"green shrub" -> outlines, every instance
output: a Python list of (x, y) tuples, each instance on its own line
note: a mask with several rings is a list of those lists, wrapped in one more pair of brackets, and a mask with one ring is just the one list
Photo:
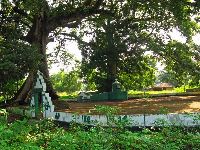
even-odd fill
[(0, 149), (3, 150), (17, 149), (24, 150), (38, 150), (45, 149), (52, 150), (56, 149), (60, 150), (64, 150), (68, 149), (73, 150), (79, 149), (84, 150), (92, 149), (90, 150), (109, 150), (111, 149), (116, 150), (120, 149), (135, 150), (175, 150), (200, 149), (200, 128), (189, 129), (182, 127), (171, 126), (167, 126), (161, 129), (156, 131), (147, 129), (143, 129), (142, 131), (131, 131), (126, 129), (127, 124), (122, 122), (116, 118), (112, 118), (117, 111), (115, 108), (111, 108), (102, 106), (96, 108), (101, 112), (110, 117), (111, 117), (111, 124), (115, 123), (115, 127), (107, 126), (109, 127), (103, 127), (99, 125), (93, 127), (89, 127), (82, 125), (72, 123), (70, 127), (64, 129), (58, 126), (56, 126), (54, 122), (48, 119), (42, 120), (25, 119), (16, 121), (10, 124), (4, 123), (6, 122), (0, 124)]

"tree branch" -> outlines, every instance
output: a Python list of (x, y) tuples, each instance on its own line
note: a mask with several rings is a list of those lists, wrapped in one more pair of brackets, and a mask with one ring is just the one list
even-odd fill
[(14, 6), (13, 9), (14, 12), (19, 14), (25, 17), (28, 17), (28, 14), (24, 11), (21, 9), (20, 9), (16, 6)]
[(22, 16), (27, 18), (28, 20), (32, 21), (32, 18), (23, 10), (16, 6), (14, 6), (13, 9), (14, 12)]
[[(53, 16), (50, 19), (49, 17), (48, 23), (49, 25), (48, 30), (51, 31), (55, 30), (58, 27), (70, 27), (74, 21), (79, 21), (79, 22), (76, 23), (80, 23), (80, 20), (81, 20), (89, 16), (96, 14), (108, 14), (108, 11), (103, 9), (99, 9), (103, 1), (104, 0), (97, 0), (95, 4), (92, 6), (88, 6), (89, 5), (87, 4), (83, 5), (83, 6), (77, 8), (73, 11), (68, 13), (65, 11), (59, 15)], [(89, 2), (87, 3), (91, 2), (86, 0), (85, 3), (87, 2)], [(74, 27), (73, 25), (72, 27)], [(77, 25), (78, 27), (78, 24)]]
[(97, 0), (97, 1), (94, 6), (95, 9), (98, 9), (101, 5), (103, 2), (103, 0)]
[[(67, 36), (67, 37), (65, 37), (65, 39), (77, 41), (79, 43), (81, 43), (85, 45), (90, 45), (90, 43), (83, 41), (81, 38), (74, 34), (66, 33), (61, 33), (62, 35)], [(66, 38), (68, 37), (69, 37), (70, 38)]]

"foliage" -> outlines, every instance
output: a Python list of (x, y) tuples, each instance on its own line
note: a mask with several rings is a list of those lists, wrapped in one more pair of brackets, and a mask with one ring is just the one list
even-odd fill
[[(198, 59), (196, 56), (197, 60), (193, 58), (197, 55), (195, 50), (190, 46), (174, 41), (172, 41), (168, 43), (167, 46), (168, 51), (166, 52), (170, 57), (170, 59), (165, 59), (167, 65), (166, 68), (165, 68), (170, 78), (167, 79), (172, 81), (170, 82), (174, 82), (175, 86), (187, 85), (190, 82), (195, 82), (199, 80), (199, 76), (197, 76), (200, 70), (198, 60)], [(198, 82), (195, 84), (198, 85)]]
[[(27, 43), (20, 41), (16, 37), (21, 35), (15, 30), (15, 29), (12, 24), (9, 24), (3, 23), (2, 25), (1, 23), (0, 34), (0, 57), (1, 55), (0, 64), (0, 92), (4, 99), (8, 99), (12, 97), (16, 92), (21, 85), (24, 78), (28, 73), (28, 72), (32, 71), (37, 68), (38, 60), (40, 59), (40, 55), (36, 52), (36, 47)], [(6, 27), (6, 26), (10, 26), (10, 28)], [(5, 28), (7, 29), (3, 30), (5, 26)]]
[[(200, 80), (198, 75), (197, 74), (199, 73), (195, 73), (191, 71), (188, 72), (186, 67), (186, 69), (184, 69), (184, 72), (181, 76), (179, 72), (179, 77), (177, 73), (178, 72), (168, 71), (164, 71), (160, 72), (160, 73), (157, 78), (156, 81), (158, 83), (163, 83), (161, 82), (168, 83), (169, 83), (176, 87), (181, 89), (182, 88), (183, 88), (183, 92), (184, 92), (186, 88), (196, 88), (200, 86)], [(198, 71), (197, 69), (194, 71)]]
[[(121, 1), (115, 0), (111, 1), (107, 0), (69, 0), (67, 1), (59, 0), (3, 0), (0, 3), (0, 42), (3, 38), (3, 44), (0, 48), (3, 49), (6, 47), (5, 51), (6, 60), (1, 67), (3, 67), (3, 74), (9, 67), (9, 72), (13, 69), (13, 73), (17, 75), (15, 78), (20, 78), (25, 77), (27, 72), (34, 69), (36, 65), (49, 81), (49, 76), (47, 64), (46, 45), (55, 38), (59, 36), (65, 40), (59, 42), (61, 48), (66, 40), (77, 40), (75, 35), (77, 27), (82, 23), (80, 36), (89, 35), (91, 30), (93, 38), (91, 44), (93, 45), (91, 49), (83, 48), (83, 54), (85, 58), (88, 53), (88, 59), (84, 60), (86, 65), (88, 60), (92, 60), (90, 56), (97, 60), (96, 64), (103, 65), (97, 67), (93, 66), (85, 73), (88, 77), (91, 72), (96, 71), (95, 78), (96, 85), (103, 89), (110, 90), (112, 82), (116, 76), (116, 72), (135, 74), (139, 79), (141, 74), (145, 74), (150, 79), (154, 74), (152, 69), (153, 65), (148, 64), (149, 61), (144, 60), (145, 55), (145, 51), (153, 51), (153, 56), (157, 59), (165, 59), (169, 58), (168, 52), (173, 44), (166, 45), (165, 40), (169, 38), (159, 33), (171, 31), (173, 28), (177, 28), (186, 37), (189, 42), (191, 37), (199, 29), (197, 24), (199, 9), (199, 1), (178, 0), (154, 1), (131, 0)], [(18, 93), (17, 100), (25, 99), (30, 92), (30, 86), (33, 80), (29, 80), (24, 86), (29, 88), (24, 88)], [(52, 88), (50, 81), (47, 86), (51, 97), (56, 99), (56, 95)], [(174, 68), (179, 69), (178, 64), (173, 65), (175, 61), (166, 61), (166, 63), (172, 62), (170, 69)], [(34, 58), (38, 52), (42, 57), (35, 63)], [(63, 52), (61, 60), (68, 58), (67, 53)], [(180, 52), (188, 50), (189, 49), (179, 46)], [(10, 63), (9, 54), (13, 54), (14, 59)], [(150, 81), (144, 81), (143, 87), (149, 85)], [(70, 34), (64, 27), (73, 28)], [(89, 21), (89, 27), (83, 23)], [(109, 84), (101, 86), (102, 82)], [(57, 55), (60, 50), (58, 47)], [(5, 79), (10, 76), (4, 76)], [(194, 54), (198, 54), (197, 50)], [(184, 52), (184, 55), (189, 54)], [(184, 71), (177, 71), (182, 73)], [(6, 38), (10, 36), (12, 38)], [(183, 58), (182, 56), (177, 58)], [(18, 58), (21, 58), (18, 62)], [(190, 63), (192, 61), (186, 61)]]
[(48, 120), (29, 120), (25, 119), (16, 121), (10, 124), (2, 123), (0, 125), (0, 147), (2, 150), (17, 149), (50, 149), (48, 150), (57, 149), (96, 149), (100, 150), (117, 149), (134, 149), (138, 150), (145, 149), (152, 150), (191, 149), (200, 149), (200, 142), (199, 144), (200, 137), (200, 132), (199, 128), (197, 128), (190, 130), (184, 128), (174, 127), (167, 127), (157, 130), (141, 129), (141, 131), (131, 131), (124, 128), (117, 128), (107, 127), (107, 128), (99, 126), (95, 127), (87, 127), (79, 125), (72, 124), (69, 128), (64, 129), (55, 125), (52, 121)]
[(8, 113), (6, 110), (7, 109), (0, 109), (0, 123), (7, 123), (7, 119)]
[(67, 73), (63, 71), (61, 71), (58, 73), (51, 76), (51, 80), (56, 91), (61, 92), (74, 93), (72, 92), (80, 91), (81, 89), (82, 84), (81, 84), (79, 76), (79, 70), (73, 70)]
[[(89, 16), (98, 14), (103, 13), (107, 13), (109, 9), (106, 5), (102, 0), (81, 1), (79, 0), (68, 1), (52, 0), (54, 1), (46, 0), (0, 0), (0, 41), (5, 40), (2, 44), (0, 48), (0, 56), (2, 52), (6, 54), (6, 60), (15, 59), (12, 61), (6, 61), (3, 65), (4, 69), (3, 67), (0, 71), (1, 73), (8, 70), (12, 70), (16, 77), (23, 75), (23, 79), (27, 75), (23, 72), (29, 72), (29, 75), (25, 83), (21, 89), (17, 92), (16, 99), (17, 101), (21, 100), (25, 100), (30, 92), (33, 81), (33, 74), (31, 71), (35, 69), (35, 66), (43, 73), (47, 81), (50, 81), (48, 68), (46, 48), (47, 44), (59, 35), (62, 35), (63, 38), (69, 40), (69, 36), (64, 36), (68, 33), (62, 29), (66, 27), (71, 28), (77, 28), (81, 21)], [(51, 97), (54, 99), (58, 98), (56, 94), (52, 87), (51, 82), (48, 82), (47, 87)], [(64, 52), (61, 59), (66, 63), (66, 58), (70, 57), (68, 53)], [(41, 56), (36, 64), (34, 60), (35, 54), (40, 54)], [(63, 42), (60, 42), (58, 46), (63, 47)], [(105, 9), (99, 6), (106, 6)], [(4, 57), (0, 57), (2, 61)], [(57, 55), (60, 49), (58, 48)], [(6, 38), (10, 36), (12, 38)], [(16, 70), (17, 67), (20, 70)], [(23, 71), (22, 75), (20, 71)], [(5, 49), (2, 51), (3, 47)]]
[(95, 110), (98, 112), (107, 116), (111, 116), (116, 114), (120, 111), (119, 108), (115, 107), (105, 106), (107, 105), (103, 106), (97, 105), (96, 107), (95, 105)]
[(177, 86), (181, 84), (179, 83), (178, 85), (178, 82), (175, 77), (175, 75), (169, 72), (163, 71), (161, 71), (158, 76), (156, 80), (156, 83), (168, 83), (172, 84), (172, 85), (177, 87)]
[(0, 102), (8, 100), (13, 97), (18, 88), (17, 82), (19, 81), (13, 80), (15, 81), (11, 80), (10, 80), (6, 82), (5, 81), (2, 85), (1, 83), (0, 92), (1, 92), (0, 97), (1, 95), (0, 100)]
[(147, 65), (153, 60), (149, 60), (152, 58), (148, 57), (146, 58), (148, 59), (144, 59), (144, 64), (140, 64), (141, 66), (140, 71), (138, 72), (136, 72), (137, 68), (132, 67), (133, 70), (136, 70), (131, 72), (133, 73), (125, 72), (120, 72), (119, 75), (119, 81), (123, 86), (126, 90), (141, 90), (153, 85), (155, 82), (156, 77), (155, 76), (155, 64), (151, 65)]
[[(180, 83), (185, 78), (185, 74), (192, 73), (191, 68), (195, 68), (196, 73), (199, 69), (198, 62), (193, 60), (194, 56), (197, 56), (197, 49), (192, 49), (191, 44), (191, 36), (198, 31), (199, 27), (196, 21), (190, 17), (195, 14), (197, 10), (193, 8), (193, 4), (185, 0), (183, 1), (152, 1), (142, 2), (139, 0), (130, 1), (128, 0), (123, 2), (115, 1), (108, 3), (111, 7), (114, 13), (108, 16), (100, 16), (88, 19), (88, 22), (82, 24), (81, 33), (78, 37), (90, 36), (91, 38), (90, 42), (79, 41), (79, 45), (83, 55), (82, 68), (83, 76), (85, 76), (89, 82), (95, 82), (99, 91), (107, 91), (111, 90), (111, 85), (115, 78), (121, 78), (122, 82), (128, 81), (129, 83), (124, 86), (128, 89), (132, 88), (139, 89), (142, 87), (147, 87), (152, 84), (153, 80), (155, 79), (154, 75), (155, 61), (160, 61), (166, 64), (168, 70), (172, 71), (176, 76)], [(174, 29), (178, 29), (181, 34), (187, 38), (187, 44), (171, 40), (169, 33)], [(135, 80), (140, 82), (140, 85), (134, 84), (130, 84), (129, 80)], [(146, 52), (150, 52), (152, 57), (146, 58)], [(91, 73), (93, 73), (93, 79), (89, 78)]]

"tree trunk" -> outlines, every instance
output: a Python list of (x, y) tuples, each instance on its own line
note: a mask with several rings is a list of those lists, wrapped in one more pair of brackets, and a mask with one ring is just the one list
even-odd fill
[[(99, 14), (104, 13), (104, 10), (102, 13), (100, 8), (101, 4), (102, 6), (103, 0), (97, 0), (93, 4), (90, 0), (87, 4), (88, 1), (81, 3), (81, 5), (76, 7), (76, 5), (71, 8), (69, 9), (71, 10), (64, 10), (64, 7), (68, 6), (64, 4), (63, 10), (62, 7), (57, 14), (56, 10), (57, 11), (59, 9), (54, 8), (52, 9), (51, 10), (47, 0), (41, 0), (40, 3), (37, 2), (34, 4), (38, 4), (37, 9), (37, 13), (34, 13), (35, 16), (30, 16), (30, 19), (28, 18), (31, 22), (32, 23), (30, 29), (26, 37), (26, 41), (28, 41), (31, 45), (34, 44), (38, 46), (39, 53), (42, 54), (43, 58), (41, 60), (41, 64), (38, 69), (42, 72), (47, 83), (47, 91), (50, 95), (52, 99), (56, 99), (59, 97), (58, 96), (54, 90), (50, 81), (48, 67), (47, 62), (46, 51), (47, 39), (50, 32), (55, 30), (58, 27), (72, 27), (76, 26), (77, 28), (77, 24), (83, 19), (94, 14)], [(33, 80), (28, 81), (30, 80), (26, 81), (23, 87), (17, 96), (16, 100), (25, 100), (28, 94), (28, 91), (32, 90), (30, 88), (33, 84)], [(20, 10), (20, 15), (23, 14), (24, 16), (24, 12)], [(31, 25), (27, 23), (27, 27)], [(85, 7), (87, 11), (82, 11), (85, 10)], [(29, 16), (28, 12), (26, 15)], [(31, 78), (32, 77), (28, 77), (27, 79)], [(105, 14), (107, 12), (105, 9)]]
[[(53, 88), (51, 81), (50, 83), (50, 79), (47, 61), (46, 50), (47, 41), (49, 32), (47, 30), (47, 18), (44, 12), (41, 13), (41, 14), (36, 17), (31, 29), (27, 36), (28, 39), (30, 43), (36, 45), (38, 48), (39, 52), (42, 56), (41, 62), (38, 67), (39, 67), (40, 72), (42, 72), (47, 85), (47, 91), (50, 95), (53, 100), (57, 99), (58, 97), (58, 96)], [(25, 101), (29, 98), (29, 94), (32, 89), (33, 85), (34, 77), (32, 73), (29, 73), (29, 75), (23, 86), (23, 87), (16, 97), (16, 101)]]
[(108, 92), (112, 91), (112, 85), (116, 78), (117, 74), (117, 66), (116, 61), (112, 60), (113, 61), (108, 62), (107, 80), (106, 84), (107, 82), (106, 91)]
[(104, 28), (106, 32), (107, 44), (107, 76), (106, 87), (105, 87), (107, 92), (113, 91), (112, 90), (112, 84), (115, 80), (117, 76), (117, 59), (118, 57), (117, 50), (114, 44), (114, 40), (112, 39), (114, 39), (113, 34), (114, 33), (113, 29), (114, 29), (111, 23), (111, 22), (110, 18), (108, 18), (106, 27)]
[(26, 80), (22, 86), (19, 90), (14, 98), (15, 100), (15, 102), (21, 102), (23, 103), (29, 98), (31, 90), (32, 90), (34, 78), (34, 73), (32, 72), (30, 72)]

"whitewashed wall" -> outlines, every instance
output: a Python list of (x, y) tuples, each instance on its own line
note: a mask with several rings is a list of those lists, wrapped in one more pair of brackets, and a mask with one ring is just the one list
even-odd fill
[[(200, 125), (200, 118), (200, 113), (193, 113), (189, 114), (161, 114), (155, 115), (151, 114), (125, 115), (117, 115), (115, 116), (115, 120), (128, 120), (129, 122), (128, 126), (152, 126), (161, 125), (159, 126), (166, 125), (176, 125), (193, 126)], [(62, 112), (55, 112), (54, 110), (55, 106), (54, 106), (48, 93), (46, 93), (46, 84), (44, 81), (42, 74), (38, 71), (38, 77), (34, 88), (40, 88), (44, 91), (42, 91), (43, 103), (43, 116), (44, 118), (48, 118), (59, 121), (66, 122), (73, 122), (71, 121), (88, 125), (95, 125), (99, 124), (103, 126), (107, 126), (109, 122), (109, 120), (107, 116), (103, 115), (88, 115), (84, 114), (80, 115), (70, 113)], [(35, 117), (35, 103), (34, 96), (32, 96), (30, 104), (30, 108), (29, 110), (25, 110), (14, 108), (10, 108), (10, 111), (14, 111), (16, 113), (26, 115), (31, 117)], [(199, 119), (195, 122), (194, 119), (195, 117)]]
[[(133, 126), (142, 126), (140, 127), (147, 126), (160, 126), (167, 125), (186, 126), (193, 126), (200, 125), (200, 119), (194, 122), (194, 118), (200, 117), (200, 113), (192, 113), (190, 114), (161, 114), (157, 115), (149, 114), (127, 115), (117, 115), (115, 116), (115, 120), (119, 120), (118, 121), (127, 119), (129, 122), (128, 126), (132, 127)], [(83, 114), (79, 115), (71, 113), (63, 112), (52, 112), (48, 110), (49, 111), (44, 111), (44, 118), (48, 118), (54, 120), (70, 123), (71, 122), (81, 123), (87, 125), (95, 125), (99, 124), (103, 126), (107, 126), (109, 121), (106, 115), (87, 115)], [(31, 117), (35, 117), (31, 112), (30, 110), (25, 110), (21, 109), (14, 107), (16, 108), (10, 108), (9, 110), (15, 113), (28, 116)]]

